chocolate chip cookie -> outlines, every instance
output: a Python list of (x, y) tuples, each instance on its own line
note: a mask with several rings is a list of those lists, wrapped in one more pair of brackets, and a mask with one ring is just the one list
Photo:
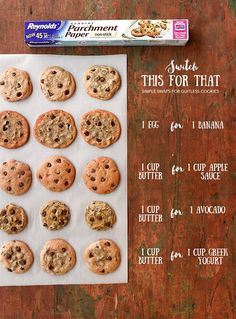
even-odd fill
[(32, 91), (32, 85), (29, 74), (25, 71), (15, 68), (10, 68), (3, 72), (0, 76), (0, 95), (6, 100), (10, 102), (14, 102), (25, 99), (26, 98), (31, 95)]
[(48, 67), (42, 74), (40, 79), (41, 89), (43, 93), (49, 101), (64, 101), (68, 99), (74, 94), (76, 86), (75, 81), (73, 75), (69, 72), (58, 66), (51, 66), (53, 67)]
[(13, 272), (17, 274), (21, 274), (27, 272), (30, 268), (34, 260), (33, 254), (31, 250), (28, 246), (27, 244), (22, 241), (17, 240), (13, 240), (6, 243), (1, 247), (0, 252), (0, 262), (2, 263), (3, 267), (7, 269), (9, 272)]
[(95, 98), (103, 100), (107, 100), (111, 99), (118, 90), (119, 90), (121, 83), (120, 75), (116, 69), (110, 66), (100, 65), (95, 65), (87, 69), (84, 76), (84, 86), (86, 90), (87, 93), (91, 96)]
[(60, 192), (65, 190), (69, 188), (73, 184), (75, 177), (75, 169), (72, 163), (66, 158), (62, 156), (51, 156), (44, 161), (39, 168), (37, 172), (37, 177), (44, 187), (51, 191), (56, 192)]
[(121, 130), (120, 123), (117, 117), (113, 113), (103, 110), (95, 110), (85, 113), (82, 117), (80, 123), (80, 131), (84, 139), (88, 144), (99, 147), (99, 148), (103, 148), (107, 147), (116, 142), (119, 138)]
[(76, 260), (76, 254), (74, 249), (69, 243), (62, 239), (52, 239), (47, 242), (41, 252), (40, 259), (41, 265), (44, 271), (48, 272), (49, 274), (56, 275), (62, 275), (68, 272), (75, 266)]
[(48, 229), (49, 230), (59, 230), (63, 228), (69, 223), (70, 219), (70, 211), (69, 207), (65, 204), (59, 201), (50, 201), (41, 208), (41, 219), (44, 227)]
[(110, 205), (104, 202), (100, 201), (95, 201), (93, 202), (92, 202), (86, 207), (85, 214), (86, 223), (93, 229), (96, 230), (106, 230), (112, 228), (116, 221), (116, 216), (115, 212)]
[(113, 272), (117, 269), (120, 264), (120, 250), (118, 246), (117, 246), (115, 242), (109, 239), (102, 239), (95, 242), (94, 242), (87, 247), (84, 252), (84, 259), (90, 271), (94, 272), (94, 273), (103, 275), (106, 274)]
[(60, 110), (52, 110), (39, 116), (34, 126), (34, 136), (37, 141), (45, 146), (52, 148), (65, 148), (72, 144), (76, 137), (77, 133), (76, 125), (72, 116), (68, 113), (64, 111)]
[(0, 229), (4, 231), (8, 234), (16, 234), (20, 232), (26, 227), (28, 220), (27, 215), (24, 209), (21, 207), (17, 205), (13, 204), (9, 204), (4, 207), (4, 208), (0, 209)]
[(32, 173), (30, 168), (29, 165), (23, 162), (19, 161), (12, 159), (14, 160), (9, 160), (0, 164), (0, 188), (4, 191), (9, 194), (16, 195), (21, 195), (27, 192), (29, 189), (31, 185), (32, 181)]
[(98, 157), (98, 158), (89, 162), (86, 166), (83, 172), (83, 179), (86, 186), (92, 191), (99, 194), (107, 194), (113, 192), (119, 184), (120, 180), (120, 173), (118, 168), (115, 162), (111, 158), (107, 157)]
[(28, 122), (24, 116), (16, 112), (12, 111), (2, 111), (4, 112), (0, 112), (0, 146), (10, 149), (15, 149), (22, 146), (27, 143), (29, 136), (29, 126)]

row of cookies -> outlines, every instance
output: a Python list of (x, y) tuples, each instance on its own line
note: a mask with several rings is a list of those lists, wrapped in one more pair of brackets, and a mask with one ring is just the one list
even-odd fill
[[(52, 275), (62, 275), (67, 273), (74, 268), (77, 260), (75, 249), (66, 241), (62, 239), (52, 239), (47, 241), (40, 253), (40, 263), (43, 270)], [(85, 249), (83, 254), (84, 260), (87, 265), (89, 270), (97, 274), (102, 275), (108, 274), (116, 270), (120, 264), (121, 257), (120, 256), (120, 250), (116, 243), (110, 239), (101, 239), (92, 243)], [(22, 274), (28, 271), (34, 262), (34, 256), (32, 251), (25, 242), (18, 240), (12, 240), (2, 245), (0, 249), (0, 261), (3, 267), (7, 269), (9, 272), (13, 272), (17, 274)]]
[[(99, 157), (88, 162), (83, 171), (82, 175), (84, 183), (88, 189), (98, 194), (107, 194), (113, 192), (119, 184), (120, 180), (120, 172), (115, 162), (111, 158), (105, 157)], [(50, 191), (57, 192), (61, 192), (71, 187), (75, 179), (76, 170), (73, 164), (66, 158), (62, 156), (51, 156), (43, 162), (37, 171), (36, 175), (41, 184)], [(23, 162), (15, 160), (9, 160), (0, 164), (0, 188), (7, 193), (13, 195), (21, 195), (25, 193), (30, 189), (32, 182), (32, 174), (30, 166)]]
[[(91, 229), (100, 231), (101, 230), (106, 230), (112, 228), (115, 223), (117, 218), (114, 210), (108, 203), (100, 201), (93, 201), (86, 206), (85, 213), (85, 220), (87, 224)], [(41, 220), (43, 227), (51, 231), (60, 230), (67, 226), (71, 218), (70, 208), (64, 203), (55, 199), (54, 201), (50, 201), (43, 205), (40, 211)], [(8, 234), (15, 234), (19, 233), (24, 230), (28, 223), (28, 216), (25, 210), (20, 205), (12, 204), (7, 204), (4, 208), (0, 209), (0, 229)]]
[[(103, 100), (110, 100), (119, 89), (121, 84), (121, 79), (118, 71), (113, 67), (102, 65), (93, 65), (86, 70), (84, 74), (84, 86), (88, 95), (95, 98)], [(41, 74), (40, 83), (42, 92), (49, 101), (64, 101), (70, 98), (74, 94), (76, 87), (76, 83), (72, 74), (68, 71), (58, 66), (50, 66)], [(0, 76), (0, 95), (6, 100), (10, 102), (14, 102), (22, 100), (30, 96), (33, 90), (33, 86), (29, 75), (26, 71), (15, 68), (12, 67), (4, 71)]]
[[(51, 148), (65, 148), (73, 143), (77, 135), (77, 128), (73, 116), (67, 112), (58, 109), (56, 110), (51, 110), (40, 115), (35, 122), (33, 131), (35, 139), (44, 146)], [(80, 131), (83, 138), (88, 144), (101, 148), (104, 148), (109, 146), (116, 142), (119, 138), (121, 130), (120, 122), (119, 121), (115, 114), (104, 110), (97, 109), (86, 113), (80, 118)], [(29, 124), (26, 118), (18, 112), (8, 110), (0, 112), (0, 146), (9, 149), (16, 149), (26, 144), (29, 138), (30, 133)]]

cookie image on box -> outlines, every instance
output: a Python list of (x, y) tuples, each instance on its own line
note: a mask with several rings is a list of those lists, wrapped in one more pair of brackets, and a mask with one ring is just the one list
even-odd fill
[(121, 259), (120, 254), (120, 250), (116, 243), (113, 241), (109, 239), (102, 239), (95, 242), (94, 242), (87, 247), (84, 252), (84, 259), (90, 271), (91, 271), (97, 274), (102, 275), (108, 274), (113, 272), (119, 267)]
[(84, 75), (84, 86), (86, 90), (87, 93), (92, 97), (103, 100), (110, 100), (119, 89), (121, 85), (121, 80), (119, 72), (114, 68), (109, 66), (101, 65), (94, 65), (87, 69)]
[(116, 221), (116, 216), (115, 212), (111, 206), (107, 203), (100, 201), (96, 201), (89, 203), (90, 204), (86, 207), (85, 214), (85, 218), (86, 222), (89, 226), (91, 228), (95, 230), (106, 230), (112, 228)]
[(73, 95), (75, 91), (76, 85), (73, 75), (69, 72), (58, 66), (52, 66), (50, 67), (49, 67), (42, 73), (40, 81), (41, 89), (46, 98), (50, 101), (64, 101), (68, 99)]
[(32, 85), (29, 74), (25, 71), (13, 67), (8, 69), (0, 75), (0, 95), (6, 100), (10, 102), (14, 102), (22, 100), (26, 98), (31, 95), (32, 91)]
[(41, 219), (43, 226), (49, 230), (59, 230), (63, 228), (69, 223), (70, 219), (70, 211), (69, 207), (65, 204), (59, 201), (51, 201), (47, 203), (41, 208), (40, 215), (41, 213)]
[(60, 110), (51, 110), (39, 116), (35, 123), (34, 128), (34, 136), (37, 141), (43, 145), (50, 148), (65, 148), (72, 144), (76, 137), (77, 131), (75, 123), (72, 115), (64, 111)]
[(44, 161), (39, 168), (37, 172), (37, 177), (41, 184), (49, 190), (55, 192), (60, 192), (64, 191), (70, 187), (71, 187), (74, 181), (75, 177), (75, 169), (72, 163), (66, 158), (62, 156), (51, 156)]
[(100, 148), (104, 148), (109, 146), (116, 142), (119, 139), (121, 130), (120, 123), (117, 117), (113, 113), (103, 110), (98, 109), (85, 113), (82, 117), (80, 121), (80, 131), (84, 140), (89, 144)]
[(107, 194), (112, 192), (116, 189), (119, 184), (120, 180), (120, 173), (118, 168), (115, 162), (111, 158), (107, 157), (99, 157), (90, 161), (86, 166), (83, 172), (83, 179), (86, 186), (92, 191), (99, 194)]
[(9, 204), (4, 207), (4, 208), (0, 209), (0, 229), (7, 233), (8, 234), (16, 234), (24, 230), (28, 222), (27, 214), (23, 208), (17, 205), (13, 204)]
[(4, 162), (0, 165), (0, 188), (7, 193), (13, 195), (21, 195), (27, 192), (29, 189), (31, 185), (32, 181), (32, 173), (30, 168), (29, 165), (23, 162), (12, 159)]
[(68, 272), (75, 266), (76, 262), (76, 254), (74, 249), (69, 243), (62, 239), (52, 239), (47, 242), (43, 248), (40, 255), (40, 261), (42, 269), (52, 275), (62, 275)]
[(4, 112), (0, 112), (0, 146), (10, 149), (15, 149), (20, 147), (27, 143), (27, 142), (29, 138), (30, 131), (28, 122), (24, 116), (19, 113), (12, 111), (2, 111)]
[(17, 240), (13, 240), (11, 241), (6, 243), (1, 247), (0, 252), (0, 262), (2, 263), (3, 267), (7, 269), (9, 272), (13, 272), (17, 274), (21, 274), (27, 272), (30, 268), (34, 260), (34, 258), (33, 254), (31, 250), (25, 242)]

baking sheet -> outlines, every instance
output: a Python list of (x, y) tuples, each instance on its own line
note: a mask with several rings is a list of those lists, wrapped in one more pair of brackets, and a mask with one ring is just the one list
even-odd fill
[[(28, 119), (31, 130), (31, 135), (28, 144), (15, 150), (0, 149), (0, 162), (13, 158), (28, 163), (32, 169), (33, 181), (31, 188), (26, 194), (19, 196), (8, 195), (0, 189), (0, 206), (4, 207), (7, 203), (14, 203), (22, 206), (27, 212), (29, 219), (28, 226), (21, 233), (14, 235), (9, 235), (0, 230), (0, 245), (10, 240), (16, 239), (25, 241), (33, 251), (35, 259), (31, 268), (27, 273), (18, 275), (9, 272), (0, 265), (0, 286), (33, 285), (83, 284), (127, 283), (128, 278), (127, 255), (127, 115), (127, 55), (84, 56), (35, 55), (0, 55), (0, 73), (9, 67), (16, 67), (27, 71), (30, 75), (33, 86), (33, 94), (25, 100), (13, 103), (0, 99), (0, 111), (11, 110), (21, 113)], [(62, 109), (73, 115), (78, 129), (78, 136), (72, 145), (64, 149), (50, 149), (35, 141), (32, 132), (35, 121), (39, 115), (53, 109)], [(113, 112), (120, 120), (122, 132), (118, 141), (106, 149), (99, 149), (84, 142), (79, 132), (79, 120), (82, 114), (97, 108)], [(115, 160), (121, 173), (121, 182), (117, 189), (110, 194), (102, 195), (91, 192), (84, 184), (82, 178), (82, 171), (88, 161), (99, 156), (108, 156)], [(36, 171), (42, 161), (52, 155), (61, 155), (66, 157), (72, 162), (76, 169), (76, 178), (72, 187), (65, 191), (60, 193), (51, 192), (42, 186), (36, 177)], [(111, 100), (103, 101), (89, 97), (83, 87), (83, 73), (90, 66), (95, 64), (103, 64), (115, 67), (120, 72), (122, 83), (120, 89)], [(67, 240), (75, 249), (77, 256), (76, 266), (67, 274), (60, 276), (53, 276), (43, 271), (40, 266), (39, 254), (46, 241), (55, 238), (61, 238)], [(115, 241), (121, 249), (121, 265), (115, 272), (105, 275), (98, 275), (89, 271), (83, 259), (83, 251), (90, 243), (102, 238), (109, 238)], [(60, 66), (71, 72), (76, 80), (77, 88), (75, 94), (65, 102), (49, 102), (42, 93), (40, 87), (40, 75), (48, 66)], [(95, 232), (86, 225), (84, 216), (85, 208), (89, 201), (99, 200), (107, 202), (113, 207), (117, 215), (117, 221), (111, 230)], [(39, 212), (42, 205), (50, 200), (59, 200), (65, 202), (71, 209), (71, 221), (64, 229), (57, 231), (49, 231), (42, 226)]]

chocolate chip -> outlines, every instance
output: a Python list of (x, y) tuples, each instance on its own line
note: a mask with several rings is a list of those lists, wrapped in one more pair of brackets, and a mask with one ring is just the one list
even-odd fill
[(10, 272), (13, 272), (13, 270), (9, 268), (6, 269)]
[(17, 229), (14, 225), (12, 228), (11, 226), (11, 231), (15, 232)]
[(22, 93), (21, 92), (17, 92), (16, 96), (17, 94), (17, 98), (18, 97), (22, 96)]
[(43, 223), (43, 226), (46, 227), (48, 226), (47, 223)]
[(20, 82), (19, 84), (18, 82), (17, 87), (20, 88), (21, 86)]
[(104, 182), (106, 180), (103, 176), (101, 179), (101, 182)]
[(54, 215), (52, 219), (55, 221), (57, 221), (57, 217), (55, 216)]
[(96, 137), (96, 140), (99, 144), (102, 140), (98, 138), (97, 139)]
[(9, 185), (7, 188), (7, 192), (8, 190), (10, 192), (12, 189)]
[(22, 183), (19, 183), (19, 186), (20, 188), (24, 186), (24, 183), (20, 182)]
[(69, 95), (70, 91), (69, 93), (69, 90), (66, 90), (65, 93), (65, 95)]
[(23, 271), (25, 269), (22, 267), (19, 269)]
[(113, 121), (111, 121), (111, 125), (114, 127), (115, 126), (115, 122)]
[(62, 124), (61, 122), (58, 126), (60, 127), (58, 128), (63, 128), (64, 126), (63, 122)]
[(105, 169), (109, 169), (109, 165), (107, 163), (105, 166)]
[(8, 126), (6, 125), (3, 126), (3, 131), (6, 131), (8, 128)]
[(61, 163), (61, 159), (59, 158), (57, 159), (56, 160), (57, 163)]
[(7, 255), (5, 255), (7, 259), (11, 259), (12, 255), (13, 254), (7, 253), (5, 254)]
[(50, 74), (54, 74), (58, 73), (54, 70), (50, 72), (52, 73)]
[(70, 167), (69, 169), (68, 167), (66, 170), (67, 173), (70, 173), (71, 171)]
[(93, 256), (92, 252), (89, 253), (89, 258), (92, 258)]
[(94, 222), (94, 218), (92, 217), (90, 217), (90, 222)]
[(25, 171), (20, 171), (19, 174), (21, 176), (25, 175)]
[(15, 214), (15, 210), (14, 209), (10, 209), (10, 214), (13, 215)]
[(103, 125), (102, 124), (100, 121), (95, 125), (99, 126)]
[(108, 227), (112, 226), (111, 225), (111, 224), (112, 223), (108, 222), (104, 224)]
[(48, 90), (48, 92), (49, 96), (53, 96), (54, 94)]
[(64, 87), (63, 86), (63, 84), (59, 83), (58, 83), (57, 87), (60, 88)]
[(22, 122), (21, 121), (17, 121), (17, 123), (16, 124), (20, 126), (22, 126)]
[(84, 132), (85, 136), (89, 136), (89, 132), (87, 131)]
[(115, 75), (116, 72), (113, 70), (109, 72), (113, 74)]
[(95, 181), (95, 178), (93, 177), (90, 178), (91, 181)]
[(5, 170), (3, 173), (4, 176), (7, 176), (7, 172)]
[(8, 224), (8, 219), (6, 217), (3, 221), (4, 224)]
[(16, 224), (19, 225), (23, 224), (22, 223), (22, 221), (20, 220), (16, 220)]
[(54, 179), (54, 183), (58, 184), (57, 183), (60, 181), (58, 179)]
[(109, 256), (108, 255), (107, 260), (111, 260), (110, 261), (113, 259), (111, 258), (113, 257)]
[(102, 268), (101, 273), (105, 273), (105, 270), (103, 269)]
[(96, 93), (97, 93), (97, 89), (93, 89), (93, 92)]
[(39, 179), (42, 179), (43, 178), (40, 174), (39, 177)]
[(110, 88), (109, 87), (105, 89), (106, 92), (110, 92)]
[(56, 117), (53, 113), (50, 117), (52, 120), (56, 118)]
[(86, 79), (89, 80), (91, 77), (88, 75)]
[(55, 140), (54, 141), (58, 143), (60, 140), (59, 138), (55, 138)]
[(16, 250), (17, 252), (21, 252), (21, 248), (18, 246), (16, 246)]
[(46, 211), (43, 211), (42, 214), (43, 217), (47, 216), (46, 215)]
[(90, 71), (94, 72), (96, 69), (95, 68)]
[(51, 167), (53, 165), (51, 163), (47, 163), (47, 167)]
[(92, 187), (92, 188), (95, 192), (97, 189), (97, 187)]
[(56, 253), (52, 251), (51, 253), (50, 251), (50, 255), (52, 258), (55, 254)]
[(95, 173), (95, 170), (93, 169), (92, 168), (91, 173)]
[(53, 264), (52, 266), (51, 264), (49, 267), (50, 270), (53, 270), (54, 268)]
[(43, 84), (44, 83), (44, 79), (41, 79), (41, 83)]
[(62, 252), (66, 252), (68, 250), (66, 248), (62, 248)]
[(8, 139), (4, 139), (4, 142), (7, 143), (8, 141)]
[(97, 216), (98, 221), (99, 220), (102, 220), (103, 219), (101, 215)]
[(87, 125), (90, 125), (91, 123), (88, 119), (86, 122)]
[(5, 83), (6, 82), (2, 81), (1, 80), (0, 85), (5, 85)]
[(69, 184), (68, 181), (65, 181), (64, 184), (66, 186), (70, 185)]
[(110, 246), (110, 242), (108, 241), (104, 243), (106, 246)]
[(26, 260), (22, 259), (24, 260), (20, 260), (19, 263), (21, 265), (26, 265)]
[(14, 72), (12, 72), (12, 76), (16, 76), (16, 73)]
[(111, 186), (112, 188), (115, 187), (115, 184), (112, 183)]
[(101, 82), (104, 82), (105, 80), (104, 76), (103, 78), (102, 76), (100, 79)]

